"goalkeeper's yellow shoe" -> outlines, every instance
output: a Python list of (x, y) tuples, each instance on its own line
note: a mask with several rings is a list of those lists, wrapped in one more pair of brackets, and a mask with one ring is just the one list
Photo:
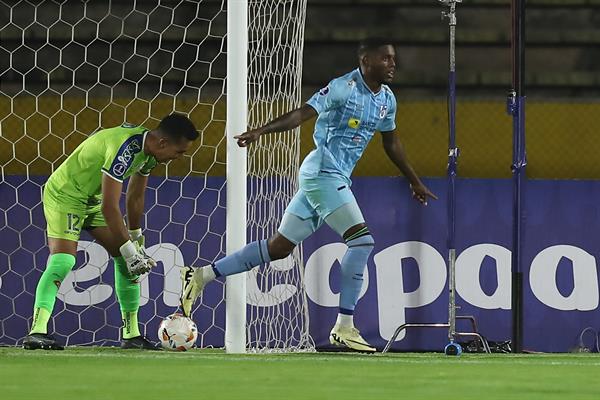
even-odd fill
[(366, 352), (371, 353), (376, 351), (376, 349), (370, 346), (355, 327), (343, 327), (336, 324), (330, 333), (329, 339), (332, 345), (343, 346), (358, 352)]
[(181, 268), (180, 275), (182, 283), (182, 294), (180, 300), (182, 311), (185, 316), (190, 317), (193, 305), (196, 300), (200, 295), (205, 285), (203, 278), (201, 269), (189, 266)]

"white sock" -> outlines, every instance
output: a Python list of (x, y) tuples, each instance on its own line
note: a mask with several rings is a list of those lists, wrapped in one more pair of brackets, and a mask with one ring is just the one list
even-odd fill
[(354, 327), (353, 320), (353, 315), (351, 315), (343, 314), (339, 313), (335, 324), (341, 327)]
[(204, 284), (210, 282), (216, 278), (212, 265), (208, 265), (201, 268), (201, 271)]

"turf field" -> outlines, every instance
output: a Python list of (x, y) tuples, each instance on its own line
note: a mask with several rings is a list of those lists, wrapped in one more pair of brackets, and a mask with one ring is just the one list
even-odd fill
[(404, 399), (562, 399), (600, 399), (600, 354), (538, 355), (464, 355), (458, 358), (447, 357), (442, 354), (414, 354), (410, 353), (367, 355), (335, 353), (228, 355), (220, 351), (195, 350), (187, 353), (148, 352), (134, 350), (124, 351), (112, 348), (70, 348), (61, 352), (27, 351), (16, 348), (0, 348), (0, 398), (4, 400), (20, 399), (165, 399)]

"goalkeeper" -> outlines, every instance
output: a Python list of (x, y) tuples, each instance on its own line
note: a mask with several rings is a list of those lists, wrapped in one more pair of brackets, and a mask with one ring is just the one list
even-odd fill
[[(36, 291), (32, 327), (22, 344), (25, 349), (43, 349), (62, 350), (63, 346), (47, 333), (47, 325), (53, 309), (57, 292), (61, 283), (76, 263), (77, 245), (82, 229), (87, 230), (95, 240), (105, 248), (114, 259), (115, 289), (120, 306), (123, 324), (121, 348), (155, 349), (154, 345), (140, 334), (137, 320), (140, 292), (138, 280), (140, 275), (148, 272), (157, 263), (144, 252), (144, 237), (141, 230), (141, 220), (144, 207), (144, 197), (148, 176), (157, 163), (180, 158), (190, 147), (199, 134), (191, 121), (183, 115), (172, 114), (164, 117), (155, 130), (148, 130), (143, 127), (128, 124), (99, 131), (82, 142), (66, 160), (50, 176), (44, 188), (43, 202), (50, 253), (45, 270), (38, 283)], [(124, 222), (119, 204), (124, 179), (130, 177), (126, 195), (127, 227)]]
[(395, 133), (396, 99), (387, 84), (393, 80), (395, 69), (395, 49), (388, 39), (367, 39), (360, 43), (358, 51), (359, 68), (331, 81), (327, 86), (316, 93), (301, 107), (288, 113), (257, 129), (246, 132), (236, 137), (239, 146), (244, 147), (257, 140), (261, 135), (293, 129), (309, 119), (317, 117), (314, 132), (315, 149), (305, 158), (300, 168), (299, 189), (287, 208), (277, 232), (269, 239), (250, 243), (239, 251), (202, 268), (185, 267), (182, 271), (182, 307), (185, 314), (190, 315), (193, 303), (207, 283), (217, 277), (247, 271), (258, 265), (287, 257), (296, 245), (313, 233), (324, 222), (342, 237), (348, 248), (341, 262), (342, 278), (338, 318), (330, 334), (330, 343), (369, 353), (376, 350), (363, 339), (354, 325), (353, 316), (363, 281), (363, 273), (375, 243), (351, 189), (350, 174), (376, 130), (382, 133), (384, 151), (391, 160), (409, 180), (415, 198), (426, 206), (428, 198), (437, 198), (421, 181), (407, 161), (403, 147)]

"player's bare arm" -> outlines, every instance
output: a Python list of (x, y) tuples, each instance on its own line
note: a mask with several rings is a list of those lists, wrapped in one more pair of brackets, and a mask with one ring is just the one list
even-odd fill
[(122, 190), (122, 183), (103, 173), (102, 182), (102, 205), (101, 210), (108, 227), (113, 235), (118, 239), (120, 243), (125, 243), (130, 239), (125, 225), (123, 221), (123, 216), (119, 206), (119, 202)]
[(423, 204), (427, 205), (427, 198), (437, 199), (437, 196), (430, 191), (421, 181), (408, 161), (402, 144), (394, 132), (386, 132), (382, 134), (383, 146), (387, 156), (399, 169), (409, 181), (413, 192), (413, 197)]
[(257, 140), (261, 135), (278, 132), (281, 132), (296, 128), (306, 121), (317, 116), (317, 111), (312, 107), (306, 104), (281, 116), (261, 127), (241, 134), (234, 137), (240, 147), (245, 147)]
[(126, 209), (128, 226), (129, 230), (136, 230), (141, 228), (141, 220), (144, 209), (145, 190), (147, 185), (148, 177), (135, 172), (130, 178), (126, 195)]

